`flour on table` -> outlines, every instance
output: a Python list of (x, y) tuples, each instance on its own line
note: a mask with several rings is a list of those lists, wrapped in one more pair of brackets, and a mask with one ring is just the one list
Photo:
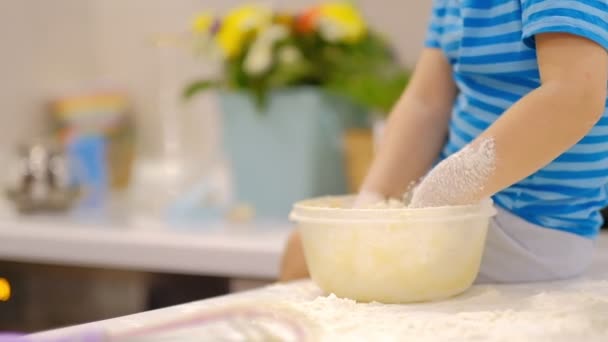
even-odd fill
[[(523, 299), (513, 300), (512, 294), (500, 292), (500, 287), (480, 286), (461, 296), (445, 302), (405, 305), (386, 305), (375, 303), (358, 303), (352, 300), (339, 298), (332, 294), (290, 303), (294, 308), (307, 316), (314, 322), (323, 327), (322, 341), (419, 341), (424, 342), (447, 341), (558, 341), (606, 341), (608, 334), (608, 286), (590, 281), (575, 291), (566, 289), (542, 292)], [(580, 288), (596, 289), (593, 293)]]

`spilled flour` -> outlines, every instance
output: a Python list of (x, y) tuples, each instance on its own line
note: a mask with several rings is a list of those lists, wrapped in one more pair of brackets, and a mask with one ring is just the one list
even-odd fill
[(302, 313), (322, 328), (320, 341), (415, 341), (424, 342), (447, 341), (538, 341), (542, 342), (581, 341), (608, 341), (608, 281), (586, 281), (571, 287), (555, 288), (540, 292), (524, 285), (516, 286), (479, 286), (459, 297), (443, 302), (407, 305), (385, 305), (377, 303), (366, 304), (339, 298), (334, 295), (322, 296), (314, 285), (307, 285), (309, 300), (301, 293), (295, 295), (287, 304)]
[(468, 145), (458, 152), (439, 163), (422, 181), (413, 191), (410, 207), (415, 208), (470, 204), (482, 190), (495, 169), (496, 159), (495, 143), (493, 139), (484, 139), (476, 146)]

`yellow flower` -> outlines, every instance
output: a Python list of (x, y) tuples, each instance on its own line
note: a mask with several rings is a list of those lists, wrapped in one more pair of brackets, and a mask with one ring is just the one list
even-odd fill
[(214, 23), (214, 16), (209, 12), (200, 13), (194, 20), (192, 27), (193, 31), (198, 34), (209, 34), (211, 30)]
[(222, 26), (217, 36), (217, 42), (221, 49), (225, 57), (229, 58), (234, 57), (239, 54), (242, 48), (243, 43), (244, 39), (244, 35), (237, 28), (231, 27), (230, 28)]
[(319, 20), (321, 32), (331, 41), (341, 40), (350, 43), (356, 42), (363, 38), (367, 32), (367, 26), (360, 13), (351, 3), (343, 1), (336, 1), (319, 5)]
[(223, 52), (226, 57), (231, 58), (236, 56), (241, 52), (248, 37), (253, 34), (272, 23), (272, 13), (269, 8), (255, 5), (244, 5), (236, 8), (227, 15), (222, 23), (217, 37), (217, 41)]
[(294, 21), (294, 17), (292, 15), (285, 13), (280, 12), (276, 14), (274, 19), (275, 23), (283, 25), (287, 27), (291, 27)]

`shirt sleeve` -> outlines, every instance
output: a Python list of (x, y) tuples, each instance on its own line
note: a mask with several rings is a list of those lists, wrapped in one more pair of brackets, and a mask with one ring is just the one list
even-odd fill
[(431, 14), (427, 30), (425, 42), (425, 47), (434, 48), (440, 48), (440, 39), (443, 32), (442, 24), (443, 18), (446, 14), (445, 5), (445, 0), (433, 0), (433, 5)]
[(580, 36), (593, 41), (608, 50), (608, 0), (521, 0), (522, 7), (523, 41), (528, 47), (535, 48), (535, 35), (543, 33), (566, 33)]

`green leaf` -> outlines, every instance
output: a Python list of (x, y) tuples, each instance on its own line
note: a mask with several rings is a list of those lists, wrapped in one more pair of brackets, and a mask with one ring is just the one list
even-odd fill
[(254, 86), (252, 89), (252, 94), (255, 105), (257, 109), (258, 113), (263, 114), (267, 108), (268, 102), (268, 95), (266, 89), (263, 85), (260, 84), (259, 86)]
[(220, 86), (220, 82), (213, 80), (200, 80), (191, 83), (185, 88), (182, 95), (185, 100), (189, 100), (199, 93), (207, 90), (212, 88), (216, 88)]

